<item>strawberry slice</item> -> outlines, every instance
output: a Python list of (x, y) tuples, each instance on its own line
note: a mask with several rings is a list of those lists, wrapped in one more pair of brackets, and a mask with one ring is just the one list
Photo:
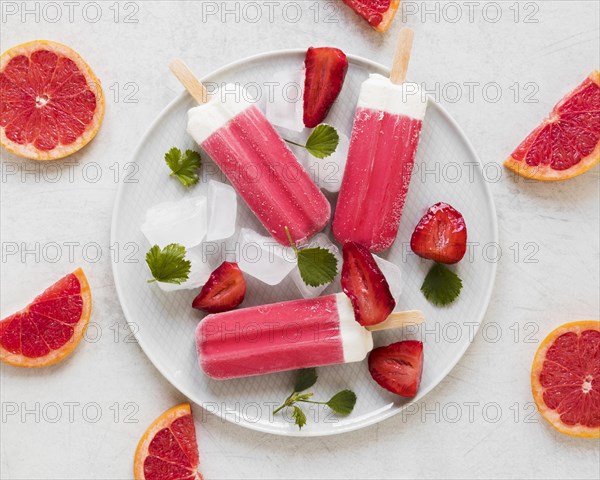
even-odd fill
[(191, 307), (211, 313), (218, 313), (231, 310), (241, 304), (244, 299), (246, 291), (246, 284), (242, 272), (236, 263), (224, 262), (212, 273), (209, 279), (193, 302)]
[(314, 128), (325, 119), (342, 88), (348, 68), (348, 63), (345, 53), (339, 49), (327, 47), (317, 48), (310, 47), (307, 52), (305, 60), (305, 69), (306, 67), (304, 98), (304, 123), (307, 128)]
[(389, 27), (400, 5), (400, 0), (342, 0), (359, 15), (365, 19), (376, 30), (380, 32), (385, 32)]
[(369, 370), (372, 377), (380, 386), (393, 393), (409, 398), (414, 397), (419, 389), (423, 368), (423, 343), (415, 340), (411, 340), (394, 343), (386, 347), (380, 347), (375, 349), (370, 353), (368, 361)]
[(421, 257), (433, 260), (440, 263), (454, 264), (460, 261), (465, 255), (467, 242), (467, 230), (463, 215), (447, 203), (440, 202), (431, 207), (416, 226), (411, 239), (411, 248), (415, 254)]
[(356, 320), (363, 326), (373, 325), (383, 322), (393, 310), (396, 303), (392, 295), (386, 279), (369, 250), (363, 246), (353, 242), (348, 242), (343, 247), (343, 263), (341, 281), (343, 290), (350, 299), (353, 306)]

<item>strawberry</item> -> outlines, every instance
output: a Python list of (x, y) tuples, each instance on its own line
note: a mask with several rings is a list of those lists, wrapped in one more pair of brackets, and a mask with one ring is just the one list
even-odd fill
[(396, 303), (390, 291), (388, 283), (369, 250), (363, 246), (353, 242), (348, 242), (343, 247), (343, 263), (341, 281), (343, 290), (350, 299), (353, 306), (356, 320), (363, 326), (373, 325), (383, 322), (393, 310)]
[(305, 69), (306, 67), (304, 98), (304, 123), (307, 128), (314, 128), (324, 120), (341, 91), (348, 68), (348, 62), (345, 54), (340, 49), (327, 47), (317, 48), (310, 47), (307, 52), (305, 60)]
[(192, 303), (193, 308), (205, 311), (211, 313), (218, 313), (231, 310), (241, 304), (244, 299), (246, 291), (246, 284), (242, 272), (236, 263), (223, 262), (216, 270), (212, 272), (209, 279)]
[(441, 202), (432, 206), (416, 226), (411, 239), (411, 248), (415, 254), (421, 257), (433, 260), (440, 263), (454, 264), (460, 261), (465, 255), (467, 242), (467, 230), (463, 215), (448, 204)]
[(393, 393), (409, 398), (414, 397), (418, 391), (422, 375), (423, 367), (423, 343), (415, 340), (409, 340), (394, 343), (386, 347), (380, 347), (373, 350), (370, 354), (368, 360), (368, 365), (372, 378), (382, 387)]

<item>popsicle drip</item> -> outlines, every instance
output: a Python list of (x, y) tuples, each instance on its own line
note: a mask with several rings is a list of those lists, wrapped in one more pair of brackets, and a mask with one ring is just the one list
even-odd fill
[(256, 106), (252, 106), (237, 115), (225, 125), (216, 131), (203, 142), (202, 146), (219, 166), (256, 216), (278, 242), (287, 246), (288, 242), (285, 231), (287, 225), (295, 242), (299, 245), (325, 227), (331, 214), (330, 205), (279, 135)]
[(338, 201), (338, 205), (333, 222), (333, 232), (339, 242), (355, 241), (364, 245), (373, 251), (381, 251), (389, 248), (395, 239), (399, 225), (414, 164), (414, 158), (420, 136), (422, 120), (363, 107), (358, 107), (356, 112), (347, 165)]

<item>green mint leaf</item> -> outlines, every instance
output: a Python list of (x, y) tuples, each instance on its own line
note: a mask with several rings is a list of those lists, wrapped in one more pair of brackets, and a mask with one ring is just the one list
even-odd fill
[(347, 389), (341, 391), (336, 394), (326, 403), (329, 408), (338, 414), (342, 415), (346, 415), (350, 414), (353, 410), (357, 400), (357, 395), (352, 391)]
[(295, 420), (295, 424), (298, 425), (298, 426), (301, 431), (302, 427), (306, 424), (306, 416), (302, 410), (297, 406), (293, 406), (294, 410), (293, 411), (292, 416)]
[(180, 284), (188, 279), (191, 267), (190, 261), (185, 260), (186, 248), (177, 244), (169, 244), (161, 250), (158, 245), (154, 245), (146, 254), (146, 261), (154, 279), (149, 282), (156, 281), (165, 283)]
[(440, 306), (444, 306), (453, 302), (460, 294), (462, 287), (462, 282), (458, 275), (442, 264), (436, 263), (432, 267), (425, 278), (421, 290), (426, 298), (435, 305)]
[(182, 154), (181, 150), (173, 146), (165, 155), (165, 160), (172, 172), (170, 176), (176, 176), (185, 187), (189, 187), (199, 182), (199, 177), (198, 170), (201, 165), (201, 158), (200, 154), (192, 150), (187, 150)]
[(315, 368), (307, 368), (298, 371), (296, 381), (294, 387), (294, 392), (301, 392), (306, 390), (311, 387), (317, 382), (318, 376)]
[(305, 148), (308, 150), (310, 154), (317, 158), (322, 159), (329, 156), (335, 152), (339, 143), (339, 136), (337, 130), (332, 126), (325, 124), (321, 124), (314, 129), (307, 140)]
[(327, 284), (332, 282), (337, 274), (337, 259), (329, 250), (322, 248), (307, 248), (297, 252), (298, 267), (303, 281), (309, 286), (316, 287)]

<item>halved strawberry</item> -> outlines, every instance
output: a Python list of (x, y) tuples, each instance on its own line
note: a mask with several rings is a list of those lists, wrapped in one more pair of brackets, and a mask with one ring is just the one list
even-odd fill
[(209, 279), (193, 302), (192, 306), (196, 309), (203, 310), (210, 313), (218, 313), (231, 310), (241, 304), (244, 299), (246, 291), (246, 284), (242, 272), (236, 263), (224, 262), (212, 273)]
[(394, 343), (386, 347), (380, 347), (375, 349), (370, 353), (368, 361), (369, 370), (373, 379), (382, 387), (393, 393), (409, 398), (414, 397), (419, 389), (423, 368), (423, 343), (415, 340), (410, 340)]
[(345, 3), (368, 22), (374, 29), (380, 32), (385, 32), (389, 27), (400, 5), (400, 0), (344, 0)]
[(416, 226), (411, 239), (411, 248), (415, 254), (421, 257), (433, 260), (440, 263), (451, 264), (459, 262), (465, 256), (467, 241), (467, 228), (462, 214), (448, 204), (441, 202), (432, 206)]
[(303, 105), (304, 111), (304, 123), (307, 128), (312, 128), (317, 126), (325, 119), (342, 88), (348, 68), (348, 63), (345, 53), (339, 49), (327, 47), (317, 48), (310, 47), (307, 52), (305, 60), (305, 66), (306, 70), (305, 79), (304, 101)]
[(343, 290), (350, 299), (354, 309), (356, 320), (363, 326), (373, 325), (383, 322), (393, 310), (396, 303), (392, 295), (386, 279), (369, 250), (363, 246), (353, 242), (348, 242), (343, 247), (343, 263), (341, 281)]

